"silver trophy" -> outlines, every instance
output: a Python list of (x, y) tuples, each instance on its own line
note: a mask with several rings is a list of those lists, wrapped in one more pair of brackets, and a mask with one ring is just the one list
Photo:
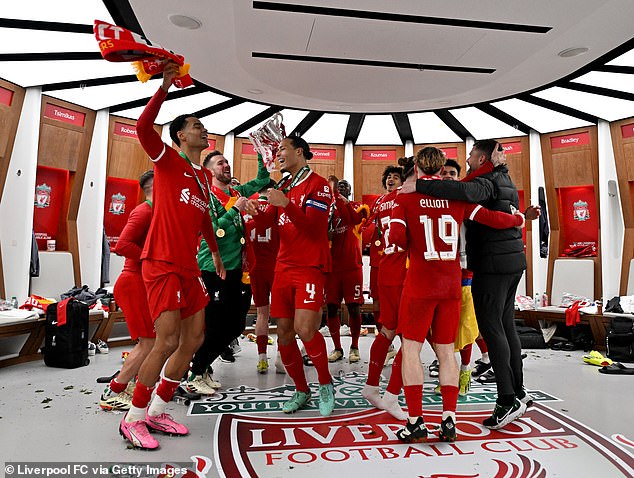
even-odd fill
[(268, 171), (274, 170), (275, 162), (275, 156), (281, 142), (286, 136), (285, 129), (283, 123), (283, 118), (281, 113), (277, 113), (267, 121), (258, 129), (248, 134), (255, 149), (262, 157), (265, 165)]

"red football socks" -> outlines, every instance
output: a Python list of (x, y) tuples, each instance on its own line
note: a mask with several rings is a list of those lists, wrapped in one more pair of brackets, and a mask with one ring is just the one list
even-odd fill
[(141, 409), (146, 408), (150, 401), (152, 392), (155, 387), (149, 387), (137, 381), (134, 391), (132, 401), (133, 406)]
[(340, 337), (340, 321), (338, 315), (333, 316), (335, 317), (327, 317), (327, 325), (330, 332), (333, 343), (335, 349), (342, 349)]
[(480, 349), (483, 354), (488, 352), (488, 348), (483, 338), (478, 338), (477, 340), (476, 338), (476, 343)]
[(323, 385), (332, 383), (332, 378), (329, 371), (328, 364), (328, 359), (326, 349), (326, 344), (323, 335), (317, 331), (314, 335), (312, 340), (304, 343), (307, 353), (311, 359), (318, 375), (318, 382)]
[(459, 388), (457, 386), (449, 385), (442, 385), (441, 388), (442, 399), (443, 407), (443, 411), (448, 411), (455, 412), (457, 404)]
[(163, 401), (168, 402), (171, 400), (174, 394), (180, 383), (179, 381), (173, 380), (166, 377), (162, 377), (159, 383), (157, 390), (157, 394)]
[(395, 395), (399, 395), (403, 386), (402, 372), (401, 368), (402, 360), (402, 353), (400, 349), (399, 350), (393, 361), (391, 374), (390, 379), (386, 388), (387, 391)]
[(360, 313), (349, 316), (349, 323), (351, 334), (352, 339), (351, 348), (359, 349), (359, 345), (358, 345), (361, 328), (361, 323), (362, 321)]
[(411, 417), (415, 417), (422, 416), (422, 405), (423, 387), (421, 383), (417, 385), (409, 385), (404, 387), (404, 392), (408, 410), (408, 415)]
[(367, 384), (371, 386), (379, 386), (380, 376), (391, 341), (382, 334), (378, 333), (373, 342), (370, 351), (370, 358), (368, 370)]
[(461, 365), (466, 366), (470, 365), (473, 344), (469, 344), (464, 347), (464, 348), (460, 350), (461, 361)]
[(110, 383), (109, 386), (110, 389), (113, 393), (118, 394), (122, 392), (126, 389), (127, 385), (127, 383), (120, 383), (116, 381), (116, 378), (113, 378)]
[(258, 354), (265, 354), (267, 349), (268, 341), (268, 336), (266, 335), (259, 335), (256, 337), (256, 341)]
[(303, 367), (303, 359), (296, 340), (293, 340), (290, 344), (286, 345), (278, 344), (278, 348), (284, 365), (288, 374), (294, 382), (297, 391), (308, 393), (309, 389), (306, 379)]

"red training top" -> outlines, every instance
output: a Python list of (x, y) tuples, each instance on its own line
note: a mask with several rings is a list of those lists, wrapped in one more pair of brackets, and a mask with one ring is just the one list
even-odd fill
[(142, 252), (151, 222), (152, 216), (152, 208), (148, 202), (145, 201), (133, 209), (129, 216), (126, 224), (122, 231), (114, 250), (118, 255), (125, 257), (125, 261), (123, 271), (141, 273), (141, 258)]
[(363, 216), (356, 212), (357, 204), (345, 201), (338, 193), (335, 193), (335, 201), (331, 207), (335, 207), (334, 213), (332, 219), (330, 240), (331, 239), (332, 272), (355, 270), (362, 267), (361, 246), (359, 238), (355, 233), (354, 227), (361, 223)]
[(206, 185), (212, 183), (200, 165), (196, 164), (191, 165), (172, 148), (163, 143), (160, 136), (153, 128), (154, 121), (167, 94), (163, 89), (159, 88), (142, 113), (137, 123), (137, 134), (143, 148), (154, 163), (153, 210), (152, 220), (141, 258), (165, 261), (190, 270), (199, 271), (196, 255), (197, 251), (199, 234), (202, 233), (211, 251), (214, 252), (218, 249), (209, 210), (209, 192)]
[(384, 253), (380, 256), (378, 280), (380, 285), (395, 286), (402, 286), (405, 280), (407, 257), (407, 252), (403, 249), (391, 242), (390, 219), (391, 221), (392, 212), (398, 192), (395, 190), (385, 195), (378, 208), (378, 221), (382, 232), (381, 236), (382, 244), (380, 247)]

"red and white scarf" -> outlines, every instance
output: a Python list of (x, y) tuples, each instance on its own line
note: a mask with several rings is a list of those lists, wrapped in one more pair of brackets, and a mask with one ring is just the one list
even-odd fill
[(151, 42), (144, 37), (127, 29), (98, 20), (94, 20), (94, 32), (103, 58), (108, 61), (115, 62), (131, 62), (138, 78), (141, 82), (146, 82), (154, 75), (162, 72), (167, 60), (172, 60), (180, 66), (178, 77), (174, 79), (173, 84), (179, 88), (184, 88), (193, 84), (193, 80), (189, 75), (189, 64), (185, 64), (184, 57)]

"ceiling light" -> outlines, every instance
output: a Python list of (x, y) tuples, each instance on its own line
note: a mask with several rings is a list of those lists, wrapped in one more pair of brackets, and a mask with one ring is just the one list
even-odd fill
[(558, 53), (558, 57), (559, 56), (563, 58), (568, 58), (578, 56), (586, 53), (590, 50), (589, 49), (585, 47), (579, 47), (575, 48), (570, 48), (563, 50)]
[(173, 14), (169, 14), (168, 18), (172, 24), (179, 27), (192, 30), (200, 28), (202, 26), (202, 22), (195, 18), (183, 15)]
[(258, 95), (263, 93), (263, 90), (255, 88), (253, 89), (246, 90), (249, 91), (247, 92), (253, 94)]

